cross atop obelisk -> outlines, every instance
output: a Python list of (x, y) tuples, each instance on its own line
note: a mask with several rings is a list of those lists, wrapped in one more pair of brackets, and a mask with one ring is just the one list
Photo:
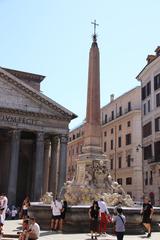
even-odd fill
[(94, 35), (96, 35), (96, 27), (100, 25), (96, 23), (96, 20), (93, 20), (95, 21), (90, 23), (94, 25)]

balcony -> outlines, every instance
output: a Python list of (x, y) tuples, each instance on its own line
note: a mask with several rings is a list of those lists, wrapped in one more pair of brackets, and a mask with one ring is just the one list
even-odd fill
[(159, 164), (160, 164), (160, 156), (156, 156), (156, 157), (153, 156), (152, 158), (148, 160), (148, 163), (152, 165)]

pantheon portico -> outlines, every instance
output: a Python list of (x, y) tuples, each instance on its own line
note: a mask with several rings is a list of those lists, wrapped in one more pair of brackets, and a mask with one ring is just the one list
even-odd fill
[(66, 179), (66, 160), (67, 148), (68, 128), (69, 122), (77, 116), (40, 92), (40, 84), (44, 77), (40, 75), (13, 70), (4, 68), (0, 68), (0, 167), (0, 192), (5, 192), (7, 195), (9, 200), (9, 204), (20, 204), (26, 195), (29, 195), (32, 201), (38, 201), (42, 194), (48, 191), (52, 191), (54, 194), (59, 193), (62, 186)]

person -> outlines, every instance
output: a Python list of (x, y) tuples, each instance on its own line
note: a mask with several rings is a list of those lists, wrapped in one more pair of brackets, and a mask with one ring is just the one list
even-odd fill
[(28, 218), (28, 210), (30, 206), (30, 201), (29, 196), (26, 196), (22, 204), (21, 214), (22, 213), (21, 215), (23, 216), (20, 216), (24, 219)]
[(101, 215), (100, 222), (100, 234), (106, 235), (104, 234), (106, 234), (107, 226), (108, 221), (112, 220), (110, 219), (110, 215), (106, 204), (103, 199), (102, 197), (98, 202), (98, 207), (99, 205)]
[(142, 211), (141, 209), (142, 218), (142, 222), (145, 228), (147, 229), (148, 233), (147, 237), (149, 237), (147, 238), (151, 237), (151, 223), (153, 212), (153, 208), (147, 197), (144, 197), (144, 201)]
[(11, 219), (14, 220), (16, 219), (17, 211), (16, 207), (13, 205), (12, 204), (11, 211)]
[(113, 216), (112, 220), (114, 224), (115, 222), (115, 230), (117, 238), (117, 240), (123, 240), (124, 235), (125, 231), (125, 227), (126, 219), (124, 215), (123, 216), (123, 212), (122, 208), (118, 207), (116, 210), (117, 214), (114, 216)]
[(61, 216), (60, 223), (60, 231), (64, 230), (63, 229), (63, 226), (64, 222), (67, 209), (67, 202), (65, 199), (62, 204)]
[(89, 211), (90, 227), (91, 235), (91, 239), (93, 239), (93, 233), (95, 233), (95, 239), (97, 239), (97, 234), (99, 225), (99, 221), (101, 216), (100, 212), (100, 208), (97, 201), (93, 201), (93, 203), (91, 207), (90, 206)]
[(26, 240), (28, 231), (29, 231), (29, 219), (25, 219), (23, 222), (22, 228), (22, 232), (17, 232), (18, 235), (19, 233), (19, 238), (17, 239), (22, 240)]
[(5, 208), (0, 208), (0, 240), (2, 239), (3, 233), (4, 217), (3, 213), (4, 209)]
[(39, 239), (40, 233), (40, 229), (39, 225), (36, 221), (34, 217), (32, 217), (28, 220), (30, 220), (29, 230), (28, 230), (26, 235), (26, 239), (31, 240), (35, 240)]
[(1, 194), (0, 203), (0, 207), (4, 209), (2, 215), (3, 213), (3, 217), (5, 221), (6, 216), (6, 212), (8, 207), (8, 199), (5, 193), (3, 193)]
[(56, 199), (52, 201), (51, 205), (52, 213), (51, 226), (51, 230), (53, 231), (57, 231), (59, 226), (59, 224), (61, 217), (62, 205), (60, 201), (56, 198), (54, 198)]

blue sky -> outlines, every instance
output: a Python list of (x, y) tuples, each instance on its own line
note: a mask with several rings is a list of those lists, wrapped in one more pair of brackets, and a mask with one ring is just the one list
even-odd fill
[(160, 22), (159, 18), (160, 0), (100, 0), (41, 0), (0, 0), (0, 66), (41, 74), (46, 76), (42, 88), (43, 93), (47, 95), (70, 110), (77, 114), (79, 118), (73, 121), (70, 126), (71, 128), (79, 124), (85, 118), (88, 68), (88, 57), (89, 49), (91, 45), (93, 29), (91, 23), (95, 18), (99, 24), (98, 31), (98, 42), (100, 51), (101, 67), (101, 106), (107, 104), (111, 93), (114, 93), (116, 97), (139, 84), (135, 78), (146, 63), (145, 60), (148, 54), (152, 54), (157, 46), (160, 45)]

